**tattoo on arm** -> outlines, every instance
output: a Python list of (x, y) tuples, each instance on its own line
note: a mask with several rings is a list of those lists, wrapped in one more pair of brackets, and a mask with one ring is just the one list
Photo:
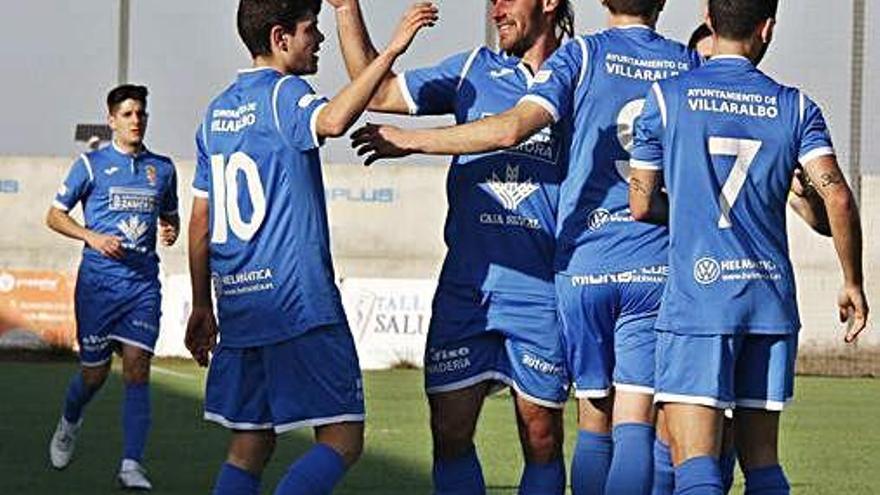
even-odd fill
[(826, 188), (843, 183), (843, 177), (836, 171), (821, 173), (819, 184), (821, 187)]
[(632, 177), (630, 183), (630, 189), (643, 196), (651, 196), (653, 188), (644, 183), (639, 179), (635, 177)]

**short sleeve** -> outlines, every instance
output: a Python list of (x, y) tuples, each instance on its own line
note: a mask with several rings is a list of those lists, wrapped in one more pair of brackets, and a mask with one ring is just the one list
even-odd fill
[(799, 163), (803, 165), (816, 158), (835, 154), (831, 137), (821, 110), (811, 99), (802, 93), (799, 94), (799, 110), (800, 128), (798, 159)]
[(173, 163), (169, 162), (169, 166), (171, 167), (171, 172), (168, 179), (167, 187), (163, 195), (160, 215), (174, 215), (178, 213), (177, 173)]
[(588, 59), (587, 44), (581, 36), (568, 42), (554, 53), (542, 66), (535, 76), (534, 81), (527, 95), (519, 101), (529, 101), (540, 105), (553, 116), (554, 121), (558, 121), (561, 115), (569, 115), (572, 110), (575, 92), (583, 80), (586, 74)]
[(460, 85), (477, 56), (483, 48), (478, 48), (472, 51), (456, 54), (444, 60), (438, 65), (406, 71), (400, 74), (397, 79), (402, 93), (412, 115), (438, 115), (455, 113), (455, 105)]
[(192, 185), (192, 192), (194, 197), (201, 198), (208, 198), (210, 187), (211, 173), (210, 159), (206, 150), (206, 136), (204, 124), (198, 128), (195, 139), (196, 145), (196, 167)]
[(630, 165), (632, 169), (660, 170), (663, 166), (663, 134), (665, 130), (666, 120), (665, 102), (662, 90), (659, 84), (654, 83), (647, 96), (641, 115), (636, 119)]
[(82, 155), (79, 159), (74, 162), (70, 169), (66, 178), (58, 190), (52, 205), (58, 209), (64, 211), (68, 211), (75, 207), (77, 203), (87, 195), (91, 188), (93, 180), (93, 173), (90, 161), (86, 155)]
[(317, 133), (317, 119), (320, 112), (329, 101), (325, 98), (317, 95), (307, 82), (296, 76), (287, 76), (278, 80), (274, 88), (272, 101), (274, 122), (279, 132), (293, 148), (302, 151), (308, 151), (319, 147), (324, 143)]

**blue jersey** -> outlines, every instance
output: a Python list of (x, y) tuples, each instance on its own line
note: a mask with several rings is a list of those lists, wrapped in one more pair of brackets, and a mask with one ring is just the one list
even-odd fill
[(702, 334), (755, 333), (773, 334), (795, 332), (800, 326), (795, 297), (795, 282), (788, 254), (785, 207), (795, 165), (834, 152), (821, 110), (800, 91), (776, 83), (743, 57), (715, 57), (700, 69), (653, 86), (637, 125), (632, 167), (662, 169), (670, 203), (670, 273), (657, 326), (672, 332)]
[(326, 100), (315, 95), (311, 87), (298, 76), (285, 76), (270, 67), (241, 71), (233, 84), (211, 102), (196, 138), (198, 157), (193, 187), (195, 196), (208, 199), (210, 211), (210, 264), (217, 304), (222, 344), (233, 347), (249, 347), (269, 344), (296, 336), (316, 327), (344, 322), (344, 315), (331, 261), (327, 218), (316, 124), (317, 117)]
[(557, 234), (558, 247), (555, 266), (558, 272), (571, 275), (618, 272), (666, 263), (668, 236), (666, 228), (633, 222), (628, 203), (628, 167), (633, 125), (644, 104), (644, 96), (652, 82), (674, 76), (699, 64), (699, 57), (681, 44), (666, 39), (647, 26), (635, 25), (611, 29), (592, 35), (576, 38), (559, 49), (543, 66), (525, 100), (540, 104), (555, 117), (573, 115), (573, 133), (570, 144), (568, 175), (561, 188)]
[[(454, 157), (447, 177), (448, 214), (445, 227), (445, 240), (448, 250), (439, 282), (469, 286), (481, 290), (535, 295), (553, 298), (553, 278), (552, 259), (555, 247), (554, 234), (559, 185), (564, 175), (560, 124), (543, 130), (519, 146), (499, 152)], [(436, 66), (404, 72), (399, 80), (412, 114), (426, 115), (453, 114), (458, 124), (474, 121), (512, 108), (532, 84), (532, 75), (528, 68), (517, 58), (482, 47), (469, 52), (452, 56)]]
[(157, 221), (160, 216), (177, 214), (178, 205), (176, 172), (171, 159), (145, 150), (135, 155), (127, 154), (117, 149), (115, 145), (108, 146), (82, 155), (74, 162), (52, 205), (63, 211), (69, 211), (81, 200), (86, 228), (96, 232), (121, 238), (124, 256), (118, 260), (110, 258), (87, 246), (83, 250), (82, 269), (122, 278), (157, 279), (159, 258), (156, 253)]

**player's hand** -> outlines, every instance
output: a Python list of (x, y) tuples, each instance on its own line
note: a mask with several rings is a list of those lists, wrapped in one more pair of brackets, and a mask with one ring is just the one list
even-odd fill
[(204, 367), (208, 366), (210, 354), (216, 345), (218, 330), (212, 308), (193, 308), (188, 321), (185, 338), (185, 345), (195, 360), (200, 366)]
[(866, 326), (869, 310), (866, 298), (863, 289), (862, 285), (845, 285), (840, 291), (838, 297), (839, 316), (841, 323), (847, 323), (847, 328), (845, 338), (845, 342), (850, 343), (854, 342)]
[(364, 165), (368, 166), (377, 160), (385, 158), (397, 158), (406, 156), (414, 152), (408, 144), (408, 136), (407, 131), (390, 125), (378, 125), (368, 123), (351, 134), (352, 148), (356, 149), (359, 156), (365, 156)]
[(113, 259), (121, 259), (124, 255), (124, 251), (122, 247), (122, 239), (118, 237), (92, 232), (84, 239), (88, 246), (104, 255)]
[(791, 192), (798, 197), (805, 197), (817, 194), (808, 176), (806, 175), (801, 167), (797, 167), (794, 171), (793, 178), (791, 185)]
[(413, 5), (406, 11), (388, 45), (387, 49), (393, 56), (398, 56), (406, 51), (414, 38), (418, 31), (427, 26), (434, 26), (439, 18), (438, 13), (438, 9), (433, 3), (427, 2), (420, 2)]
[(331, 6), (336, 9), (350, 5), (356, 2), (358, 0), (324, 0)]
[(177, 240), (179, 233), (179, 227), (160, 218), (159, 221), (159, 235), (162, 245), (167, 246), (172, 246)]

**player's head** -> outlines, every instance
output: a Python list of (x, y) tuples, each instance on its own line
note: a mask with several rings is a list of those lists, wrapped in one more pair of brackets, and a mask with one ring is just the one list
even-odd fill
[(540, 37), (548, 34), (553, 34), (559, 39), (565, 36), (573, 36), (574, 24), (574, 15), (570, 0), (492, 0), (491, 16), (498, 30), (499, 46), (502, 50), (521, 57)]
[(688, 44), (689, 49), (697, 51), (701, 57), (707, 58), (712, 55), (714, 46), (712, 32), (707, 24), (703, 23), (696, 28), (691, 35)]
[(262, 58), (271, 62), (273, 66), (291, 74), (311, 74), (317, 71), (318, 58), (317, 53), (325, 37), (318, 28), (317, 19), (321, 5), (321, 0), (240, 0), (237, 16), (237, 24), (239, 35), (254, 59)]
[(651, 25), (655, 24), (660, 13), (664, 8), (666, 0), (602, 0), (602, 4), (607, 8), (612, 15), (623, 15), (641, 18), (645, 22)]
[(108, 123), (114, 134), (114, 138), (122, 145), (138, 147), (142, 144), (146, 131), (148, 115), (146, 110), (148, 90), (145, 86), (125, 84), (114, 88), (107, 94)]
[(708, 0), (708, 21), (712, 30), (719, 39), (746, 44), (750, 52), (750, 57), (756, 64), (762, 59), (772, 38), (778, 4), (778, 0)]

